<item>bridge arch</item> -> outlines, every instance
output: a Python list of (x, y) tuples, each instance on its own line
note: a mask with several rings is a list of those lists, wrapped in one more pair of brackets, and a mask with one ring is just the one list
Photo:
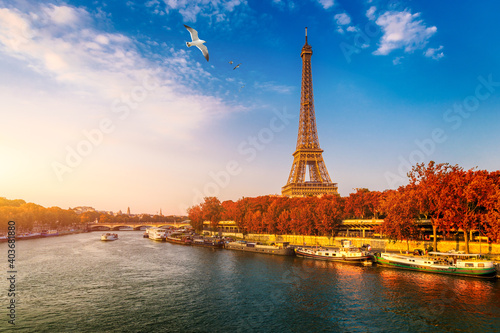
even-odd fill
[(115, 231), (122, 227), (129, 227), (136, 231), (142, 230), (146, 228), (157, 227), (190, 227), (190, 222), (146, 222), (142, 223), (132, 222), (116, 222), (114, 223), (93, 223), (88, 225), (88, 230), (93, 231), (107, 231), (111, 230)]

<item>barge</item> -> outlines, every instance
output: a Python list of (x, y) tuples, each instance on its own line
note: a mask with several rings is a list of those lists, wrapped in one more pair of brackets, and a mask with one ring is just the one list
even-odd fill
[(209, 247), (214, 248), (223, 248), (224, 246), (224, 241), (220, 239), (216, 238), (206, 237), (198, 237), (193, 239), (191, 244), (195, 246)]
[(360, 263), (367, 262), (371, 262), (373, 258), (372, 254), (368, 251), (360, 250), (362, 249), (352, 246), (351, 240), (341, 240), (342, 246), (339, 248), (323, 248), (299, 247), (295, 248), (295, 253), (299, 256), (319, 260)]
[(294, 249), (290, 246), (288, 242), (278, 242), (274, 244), (268, 245), (264, 245), (257, 242), (235, 241), (237, 242), (229, 242), (225, 244), (225, 249), (238, 250), (243, 251), (260, 253), (278, 255), (294, 255)]
[(437, 252), (429, 252), (429, 255), (425, 256), (406, 255), (390, 253), (382, 253), (374, 255), (377, 263), (386, 266), (403, 269), (434, 273), (472, 277), (481, 278), (495, 278), (497, 274), (494, 261), (481, 260), (481, 255), (477, 254), (447, 253)]
[(192, 239), (188, 236), (180, 234), (178, 234), (172, 233), (174, 234), (168, 235), (166, 237), (166, 241), (171, 243), (183, 245), (192, 245)]

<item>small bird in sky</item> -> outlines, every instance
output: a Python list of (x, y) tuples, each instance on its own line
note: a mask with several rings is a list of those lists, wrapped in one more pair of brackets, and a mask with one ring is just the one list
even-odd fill
[(229, 64), (233, 64), (233, 61), (229, 61)]
[(239, 92), (241, 92), (242, 88), (244, 88), (246, 86), (244, 85), (240, 87)]
[(233, 68), (233, 70), (234, 70), (239, 67), (240, 67), (241, 63), (238, 64), (238, 65)]
[(198, 38), (198, 32), (194, 29), (186, 25), (183, 26), (189, 31), (191, 36), (192, 42), (186, 42), (187, 47), (195, 46), (199, 49), (200, 49), (207, 61), (209, 61), (209, 56), (207, 47), (202, 44), (207, 42)]

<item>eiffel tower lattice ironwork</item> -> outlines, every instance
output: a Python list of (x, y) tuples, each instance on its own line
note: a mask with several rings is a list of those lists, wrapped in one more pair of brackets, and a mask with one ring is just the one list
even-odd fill
[[(302, 76), (300, 114), (299, 126), (296, 150), (293, 155), (294, 159), (287, 183), (282, 189), (282, 195), (289, 196), (315, 196), (323, 194), (337, 194), (337, 184), (332, 182), (325, 165), (322, 155), (323, 151), (320, 147), (316, 125), (313, 91), (311, 65), (312, 48), (307, 42), (307, 27), (305, 33), (305, 44), (302, 49), (301, 53), (302, 63)], [(309, 171), (310, 180), (306, 180), (306, 171), (307, 167)]]

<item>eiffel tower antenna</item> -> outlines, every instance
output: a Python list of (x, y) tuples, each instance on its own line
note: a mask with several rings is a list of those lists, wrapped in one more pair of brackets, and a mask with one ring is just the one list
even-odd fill
[[(324, 194), (337, 194), (337, 184), (332, 182), (325, 165), (322, 155), (323, 151), (320, 147), (317, 130), (314, 103), (311, 66), (312, 48), (307, 41), (307, 26), (305, 29), (305, 43), (301, 51), (302, 65), (302, 73), (301, 96), (299, 127), (297, 140), (296, 151), (293, 153), (294, 159), (287, 183), (282, 189), (282, 195), (287, 196), (316, 196)], [(308, 169), (310, 178), (308, 181), (306, 178), (306, 169)]]

